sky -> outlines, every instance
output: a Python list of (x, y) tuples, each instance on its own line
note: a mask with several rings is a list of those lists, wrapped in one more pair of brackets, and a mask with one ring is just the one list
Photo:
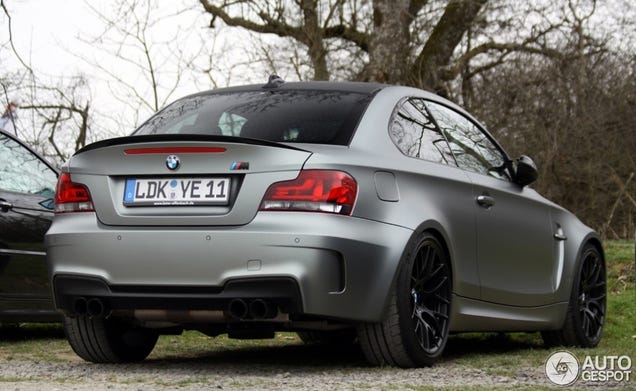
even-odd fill
[[(15, 47), (21, 57), (35, 69), (40, 70), (45, 70), (52, 75), (58, 75), (62, 73), (73, 73), (87, 69), (69, 51), (77, 42), (76, 38), (83, 34), (99, 34), (100, 24), (97, 18), (88, 8), (82, 0), (49, 1), (37, 0), (17, 0), (7, 4), (12, 20), (12, 32)], [(3, 42), (7, 30), (2, 30)]]
[[(43, 0), (12, 0), (5, 2), (11, 16), (11, 27), (14, 46), (19, 55), (35, 72), (41, 84), (58, 83), (79, 75), (87, 77), (87, 94), (98, 118), (92, 123), (98, 138), (121, 136), (129, 133), (159, 108), (182, 96), (216, 86), (225, 86), (229, 81), (219, 74), (212, 84), (209, 76), (185, 68), (184, 61), (197, 57), (201, 63), (192, 65), (204, 69), (210, 61), (207, 53), (234, 53), (234, 56), (224, 56), (224, 60), (241, 58), (236, 44), (227, 50), (228, 41), (236, 39), (237, 35), (224, 35), (223, 39), (217, 39), (218, 32), (208, 28), (210, 19), (197, 2), (190, 0), (150, 0), (155, 4), (150, 19), (155, 22), (146, 32), (149, 49), (158, 69), (157, 74), (159, 98), (155, 106), (149, 73), (139, 68), (145, 65), (145, 57), (134, 37), (125, 37), (114, 28), (107, 29), (107, 24), (97, 13), (116, 19), (118, 8), (114, 1), (80, 0), (51, 1)], [(0, 60), (0, 71), (24, 69), (17, 57), (4, 48), (5, 58)], [(8, 27), (0, 28), (0, 42), (8, 42)], [(241, 82), (240, 77), (234, 76), (233, 83)], [(134, 26), (129, 25), (126, 31), (134, 31)], [(20, 96), (9, 97), (20, 100)], [(141, 9), (140, 18), (145, 15)], [(112, 53), (122, 53), (119, 57)]]

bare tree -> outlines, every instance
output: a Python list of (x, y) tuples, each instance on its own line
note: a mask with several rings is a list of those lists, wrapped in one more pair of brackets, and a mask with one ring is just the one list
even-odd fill
[(22, 66), (21, 70), (0, 74), (3, 107), (15, 106), (15, 112), (21, 111), (18, 116), (10, 115), (11, 127), (16, 135), (30, 143), (44, 155), (50, 157), (58, 162), (63, 162), (76, 150), (84, 146), (91, 134), (90, 121), (91, 116), (90, 105), (90, 94), (83, 77), (63, 78), (47, 77), (46, 80), (39, 76), (30, 64), (24, 60), (14, 45), (10, 13), (3, 0), (0, 6), (6, 18), (9, 40), (5, 46), (10, 47), (11, 53)]
[[(510, 2), (502, 1), (491, 3), (486, 0), (375, 0), (371, 2), (359, 0), (337, 0), (329, 1), (307, 0), (273, 2), (249, 0), (220, 1), (199, 0), (203, 7), (212, 17), (212, 26), (219, 19), (229, 26), (240, 27), (258, 34), (272, 34), (302, 44), (312, 65), (313, 79), (324, 80), (332, 77), (328, 61), (331, 49), (345, 43), (350, 51), (348, 59), (365, 57), (363, 64), (355, 73), (355, 79), (414, 85), (446, 93), (448, 89), (447, 83), (454, 80), (474, 61), (486, 54), (490, 57), (504, 57), (510, 53), (520, 51), (539, 55), (558, 56), (559, 51), (540, 40), (554, 28), (550, 25), (538, 30), (534, 28), (523, 37), (510, 33), (496, 36), (483, 33), (483, 29), (475, 28), (477, 24), (500, 22), (489, 19), (490, 14), (502, 15), (498, 8), (506, 7), (510, 13)], [(468, 32), (480, 35), (473, 40), (479, 43), (462, 52), (462, 44)], [(353, 67), (360, 64), (352, 60)]]
[(489, 69), (472, 78), (474, 93), (471, 98), (471, 104), (480, 117), (487, 118), (489, 126), (514, 156), (523, 153), (532, 155), (539, 164), (540, 173), (537, 188), (543, 193), (576, 213), (588, 224), (599, 230), (605, 237), (633, 237), (636, 205), (633, 201), (636, 188), (633, 178), (636, 171), (636, 162), (632, 152), (636, 147), (636, 135), (633, 131), (636, 126), (636, 54), (611, 48), (605, 35), (593, 36), (591, 32), (599, 29), (590, 22), (596, 10), (594, 2), (570, 1), (561, 8), (561, 22), (552, 26), (557, 31), (561, 31), (566, 39), (558, 43), (559, 55), (534, 57), (527, 53), (510, 54), (504, 63)]
[[(32, 110), (37, 117), (36, 123), (40, 124), (40, 132), (33, 135), (37, 145), (41, 144), (39, 139), (43, 134), (55, 153), (53, 157), (57, 160), (66, 161), (70, 156), (74, 152), (87, 144), (91, 120), (90, 99), (81, 97), (81, 91), (85, 85), (84, 79), (80, 77), (73, 80), (72, 84), (68, 84), (58, 87), (49, 87), (37, 86), (30, 90), (36, 94), (29, 97), (29, 103), (20, 106), (21, 110)], [(46, 150), (45, 154), (50, 155)]]
[(16, 106), (17, 116), (14, 120), (12, 127), (16, 135), (25, 140), (42, 154), (60, 163), (66, 161), (71, 154), (91, 141), (93, 134), (91, 125), (93, 113), (91, 109), (91, 98), (87, 86), (83, 77), (76, 77), (68, 79), (60, 78), (49, 78), (46, 82), (40, 78), (23, 72), (17, 72), (0, 76), (0, 83), (2, 90), (3, 102), (13, 102)]
[[(98, 49), (100, 53), (88, 59), (85, 54), (75, 54), (81, 59), (87, 62), (96, 69), (101, 78), (106, 81), (112, 95), (123, 106), (118, 112), (126, 111), (135, 115), (132, 119), (116, 119), (123, 129), (131, 129), (147, 116), (163, 107), (171, 100), (183, 81), (183, 77), (189, 75), (185, 71), (188, 67), (201, 52), (202, 45), (196, 30), (189, 25), (181, 27), (176, 21), (182, 13), (191, 11), (177, 4), (170, 7), (159, 7), (158, 2), (154, 0), (120, 0), (105, 3), (86, 0), (86, 4), (103, 24), (104, 30), (95, 37), (79, 37), (85, 44)], [(200, 45), (192, 51), (192, 45)], [(74, 48), (71, 52), (78, 52)]]

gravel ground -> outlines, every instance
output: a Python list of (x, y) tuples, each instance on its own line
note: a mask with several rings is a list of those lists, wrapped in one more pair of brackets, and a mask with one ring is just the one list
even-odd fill
[[(217, 354), (210, 357), (186, 359), (151, 359), (142, 363), (127, 365), (102, 365), (86, 363), (74, 358), (67, 362), (0, 361), (0, 390), (23, 391), (42, 391), (67, 390), (90, 391), (115, 390), (137, 391), (156, 390), (383, 390), (415, 390), (427, 387), (442, 388), (456, 386), (459, 390), (469, 386), (477, 386), (487, 389), (496, 388), (513, 389), (525, 386), (537, 386), (550, 387), (541, 368), (520, 368), (515, 376), (492, 375), (482, 371), (460, 366), (450, 361), (440, 363), (431, 368), (406, 370), (391, 368), (371, 368), (359, 363), (341, 367), (342, 360), (336, 358), (333, 364), (304, 364), (302, 356), (293, 353), (283, 359), (274, 356), (269, 364), (264, 352), (260, 352), (255, 360), (244, 352), (240, 354)], [(273, 355), (288, 354), (285, 349), (274, 349)], [(575, 389), (592, 387), (578, 382)], [(611, 388), (611, 384), (603, 384), (599, 389)], [(628, 384), (613, 385), (620, 388)]]
[[(166, 350), (152, 355), (142, 363), (115, 365), (92, 364), (82, 361), (68, 349), (56, 354), (54, 360), (38, 361), (9, 356), (0, 357), (0, 390), (27, 391), (75, 390), (82, 391), (123, 390), (139, 391), (154, 390), (385, 390), (423, 390), (427, 388), (438, 388), (455, 387), (459, 389), (474, 386), (486, 389), (499, 388), (512, 390), (530, 386), (550, 387), (559, 390), (548, 382), (541, 367), (517, 368), (510, 375), (510, 367), (500, 375), (458, 364), (452, 351), (433, 367), (416, 369), (376, 368), (369, 367), (357, 347), (333, 347), (317, 345), (290, 344), (288, 345), (234, 349), (229, 348), (208, 353), (204, 348), (198, 351), (189, 352), (178, 349), (174, 351)], [(577, 382), (575, 389), (586, 388), (592, 386)], [(627, 384), (613, 384), (618, 388), (635, 385), (633, 381)], [(605, 383), (598, 389), (607, 389), (613, 385)]]
[(88, 391), (109, 390), (211, 390), (215, 389), (230, 390), (379, 390), (387, 389), (398, 390), (427, 386), (440, 387), (456, 386), (463, 387), (471, 385), (489, 388), (497, 386), (513, 387), (527, 385), (548, 385), (540, 370), (529, 370), (526, 375), (514, 378), (489, 375), (481, 371), (457, 367), (451, 363), (438, 365), (432, 368), (404, 370), (386, 368), (378, 369), (363, 367), (335, 368), (311, 368), (261, 364), (242, 365), (236, 361), (225, 364), (188, 362), (184, 363), (170, 362), (150, 362), (132, 365), (98, 365), (76, 362), (61, 363), (41, 362), (6, 362), (1, 364), (0, 375), (8, 381), (0, 383), (0, 389), (22, 391), (63, 390), (84, 390)]

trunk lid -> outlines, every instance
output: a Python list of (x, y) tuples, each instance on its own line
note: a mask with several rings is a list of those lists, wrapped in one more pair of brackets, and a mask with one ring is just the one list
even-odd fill
[[(77, 152), (69, 162), (69, 170), (73, 181), (86, 185), (90, 192), (98, 219), (102, 224), (117, 226), (204, 226), (243, 225), (249, 223), (257, 213), (263, 195), (272, 183), (296, 178), (311, 152), (278, 143), (233, 137), (197, 135), (153, 135), (118, 138), (92, 144)], [(168, 159), (172, 166), (179, 165), (174, 169), (169, 168)]]

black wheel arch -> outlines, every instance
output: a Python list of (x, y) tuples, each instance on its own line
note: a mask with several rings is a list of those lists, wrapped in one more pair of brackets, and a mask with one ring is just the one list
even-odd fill
[(603, 245), (599, 236), (595, 234), (596, 235), (588, 235), (588, 237), (583, 242), (579, 251), (579, 257), (580, 259), (580, 254), (585, 246), (585, 245), (589, 243), (596, 247), (604, 262), (606, 261), (606, 259)]
[(588, 245), (594, 246), (599, 253), (603, 261), (603, 264), (606, 269), (606, 259), (604, 250), (600, 236), (595, 232), (590, 232), (582, 239), (576, 253), (575, 261), (573, 265), (573, 270), (575, 274), (573, 274), (573, 278), (570, 282), (568, 292), (568, 297), (574, 287), (574, 278), (580, 267), (583, 260), (582, 256), (585, 249)]
[(448, 244), (451, 242), (448, 234), (441, 224), (436, 221), (426, 221), (421, 224), (414, 232), (409, 240), (408, 245), (412, 244), (412, 242), (416, 240), (424, 234), (430, 234), (436, 238), (444, 251), (446, 256), (449, 261), (451, 276), (451, 287), (456, 287), (455, 280), (454, 281), (455, 275), (454, 270), (456, 269), (455, 260), (452, 249)]
[[(399, 271), (403, 264), (406, 253), (422, 235), (427, 234), (434, 236), (441, 246), (449, 262), (451, 277), (451, 293), (455, 293), (454, 288), (456, 285), (454, 269), (455, 271), (454, 256), (448, 244), (450, 242), (448, 234), (441, 224), (433, 220), (428, 220), (421, 223), (412, 233), (400, 256), (400, 259), (394, 271), (391, 286), (393, 286), (397, 283), (397, 279), (399, 275)], [(389, 298), (387, 297), (384, 302), (382, 316), (384, 316), (389, 307)]]

